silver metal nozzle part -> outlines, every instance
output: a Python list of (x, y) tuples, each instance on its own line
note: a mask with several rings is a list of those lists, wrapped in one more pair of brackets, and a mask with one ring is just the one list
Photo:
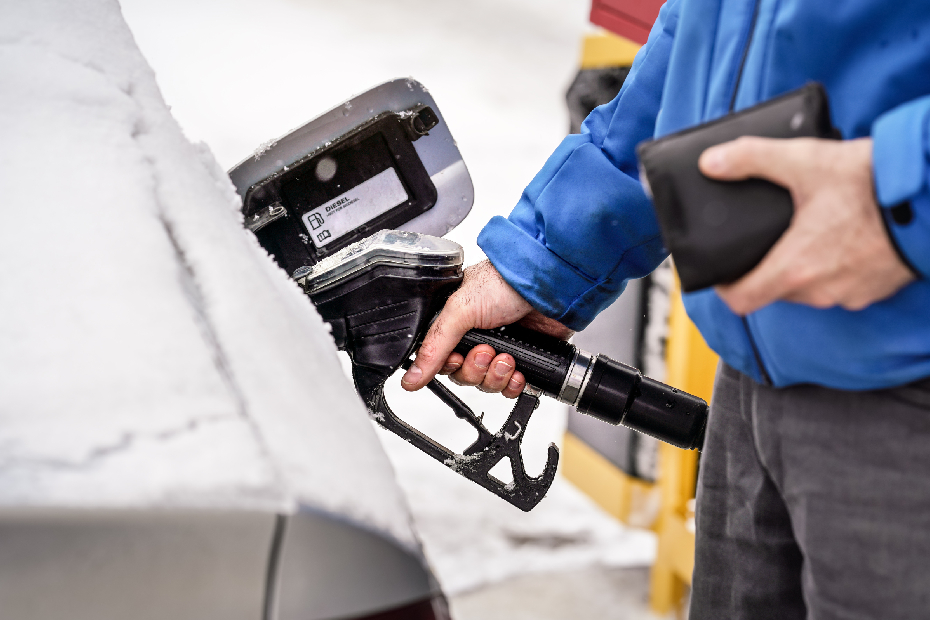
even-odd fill
[(590, 357), (588, 370), (585, 374), (584, 380), (582, 382), (577, 399), (573, 406), (577, 407), (588, 386), (592, 374), (591, 370), (593, 369), (594, 365), (599, 359), (599, 355), (594, 355)]
[(571, 406), (576, 406), (584, 387), (591, 368), (593, 359), (592, 355), (580, 349), (576, 349), (575, 355), (562, 387), (558, 396), (558, 400)]
[(434, 267), (461, 266), (464, 259), (463, 249), (456, 243), (446, 239), (418, 233), (392, 230), (383, 230), (353, 244), (326, 258), (309, 268), (301, 268), (292, 275), (309, 295), (335, 283), (371, 265), (387, 263), (413, 267), (430, 266)]
[(537, 398), (543, 395), (543, 391), (527, 383), (521, 393), (527, 394), (531, 396), (537, 397)]

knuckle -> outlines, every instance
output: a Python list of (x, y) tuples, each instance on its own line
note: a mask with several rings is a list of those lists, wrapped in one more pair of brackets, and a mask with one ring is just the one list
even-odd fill
[(460, 381), (460, 385), (472, 387), (480, 386), (482, 382), (481, 378), (476, 379), (467, 377)]
[(451, 295), (445, 305), (444, 310), (449, 312), (451, 314), (457, 314), (461, 312), (463, 308), (467, 307), (471, 301), (471, 297), (461, 287)]
[(754, 145), (758, 142), (759, 138), (752, 136), (740, 136), (733, 141), (733, 148), (740, 149), (744, 151), (754, 148)]
[(496, 355), (496, 350), (489, 344), (485, 343), (481, 343), (474, 346), (471, 351), (476, 354), (483, 353), (492, 355), (492, 357)]
[(438, 373), (444, 375), (448, 375), (457, 371), (461, 366), (461, 364), (455, 363), (446, 363)]
[(787, 289), (791, 291), (797, 291), (809, 288), (813, 280), (813, 275), (808, 269), (798, 268), (786, 273), (784, 277), (784, 282)]
[(823, 267), (817, 261), (811, 260), (801, 260), (799, 259), (793, 267), (782, 275), (785, 288), (789, 291), (795, 291), (803, 293), (809, 291), (823, 292), (823, 288), (819, 285), (823, 277)]
[(741, 295), (733, 300), (731, 304), (731, 309), (740, 316), (745, 316), (751, 313), (756, 309), (758, 302), (753, 296), (745, 295)]
[(457, 385), (461, 386), (472, 387), (481, 383), (480, 379), (476, 381), (461, 370), (450, 375), (450, 380)]
[(464, 358), (460, 354), (453, 352), (446, 360), (440, 371), (441, 374), (447, 375), (456, 371), (461, 368), (464, 362)]
[(871, 303), (864, 299), (854, 299), (845, 302), (841, 304), (844, 309), (855, 312), (865, 309)]
[(742, 136), (733, 141), (734, 155), (741, 159), (753, 159), (760, 155), (761, 152), (764, 148), (765, 142), (762, 138), (751, 136)]
[(749, 306), (747, 296), (742, 292), (738, 290), (728, 289), (722, 289), (717, 292), (721, 298), (728, 307), (736, 314), (742, 316), (746, 314)]
[(433, 362), (438, 356), (438, 348), (435, 343), (435, 339), (426, 338), (419, 348), (417, 355), (418, 358), (426, 362)]
[(508, 398), (517, 398), (522, 392), (525, 385), (525, 381), (521, 373), (513, 373), (502, 393)]
[(472, 386), (476, 386), (483, 383), (485, 380), (485, 369), (480, 368), (471, 363), (465, 363), (459, 371), (455, 372), (454, 374), (463, 385)]
[(481, 384), (490, 391), (499, 392), (507, 388), (510, 378), (509, 374), (502, 377), (492, 373), (488, 373)]
[(505, 387), (504, 385), (500, 385), (495, 382), (486, 380), (476, 387), (481, 391), (487, 393), (498, 393), (502, 391)]
[(815, 308), (824, 309), (837, 305), (837, 301), (833, 295), (826, 291), (812, 291), (807, 297), (807, 303)]
[(751, 305), (741, 298), (736, 300), (732, 300), (730, 303), (731, 310), (736, 314), (740, 316), (745, 316), (750, 313)]

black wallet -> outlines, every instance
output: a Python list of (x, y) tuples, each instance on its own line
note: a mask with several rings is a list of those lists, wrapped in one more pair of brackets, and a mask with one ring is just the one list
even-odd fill
[(706, 148), (744, 136), (783, 138), (809, 137), (839, 139), (840, 133), (832, 126), (826, 92), (820, 83), (810, 83), (801, 88), (752, 107), (662, 138), (641, 143), (637, 148), (644, 188), (651, 194), (666, 247), (671, 253), (678, 271), (683, 291), (690, 292), (717, 284), (735, 281), (754, 267), (764, 256), (788, 227), (793, 213), (793, 204), (789, 193), (785, 188), (761, 179), (730, 182), (711, 180), (698, 171), (698, 158)]

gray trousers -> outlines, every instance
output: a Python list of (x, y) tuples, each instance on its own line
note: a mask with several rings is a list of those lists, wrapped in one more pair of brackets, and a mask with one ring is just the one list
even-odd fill
[(779, 389), (762, 386), (729, 367), (720, 365), (698, 480), (696, 557), (691, 602), (691, 620), (776, 619), (780, 620), (889, 619), (930, 618), (930, 379), (897, 389), (850, 393), (808, 385)]

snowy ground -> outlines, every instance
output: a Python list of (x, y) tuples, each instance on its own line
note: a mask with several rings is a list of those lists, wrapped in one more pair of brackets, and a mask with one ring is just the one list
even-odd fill
[[(143, 52), (155, 70), (167, 102), (191, 139), (206, 141), (224, 167), (229, 168), (264, 143), (372, 85), (397, 76), (412, 76), (427, 85), (443, 112), (472, 175), (477, 196), (473, 212), (449, 237), (465, 246), (467, 264), (482, 258), (473, 240), (490, 215), (509, 212), (523, 188), (568, 129), (563, 94), (576, 70), (581, 39), (587, 28), (588, 0), (399, 0), (376, 2), (372, 0), (254, 0), (123, 0), (124, 12)], [(447, 593), (456, 594), (520, 574), (579, 569), (594, 565), (631, 566), (648, 564), (654, 555), (654, 539), (649, 533), (623, 529), (560, 478), (537, 510), (525, 515), (386, 433), (380, 433), (410, 503), (429, 556)], [(458, 420), (418, 394), (404, 405), (397, 387), (389, 397), (411, 422), (456, 450), (470, 443), (468, 433), (461, 434)], [(524, 441), (530, 473), (541, 470), (547, 443), (561, 439), (566, 411), (552, 403), (536, 412)], [(487, 410), (490, 424), (502, 422), (507, 403), (472, 391), (468, 399), (477, 410)]]

